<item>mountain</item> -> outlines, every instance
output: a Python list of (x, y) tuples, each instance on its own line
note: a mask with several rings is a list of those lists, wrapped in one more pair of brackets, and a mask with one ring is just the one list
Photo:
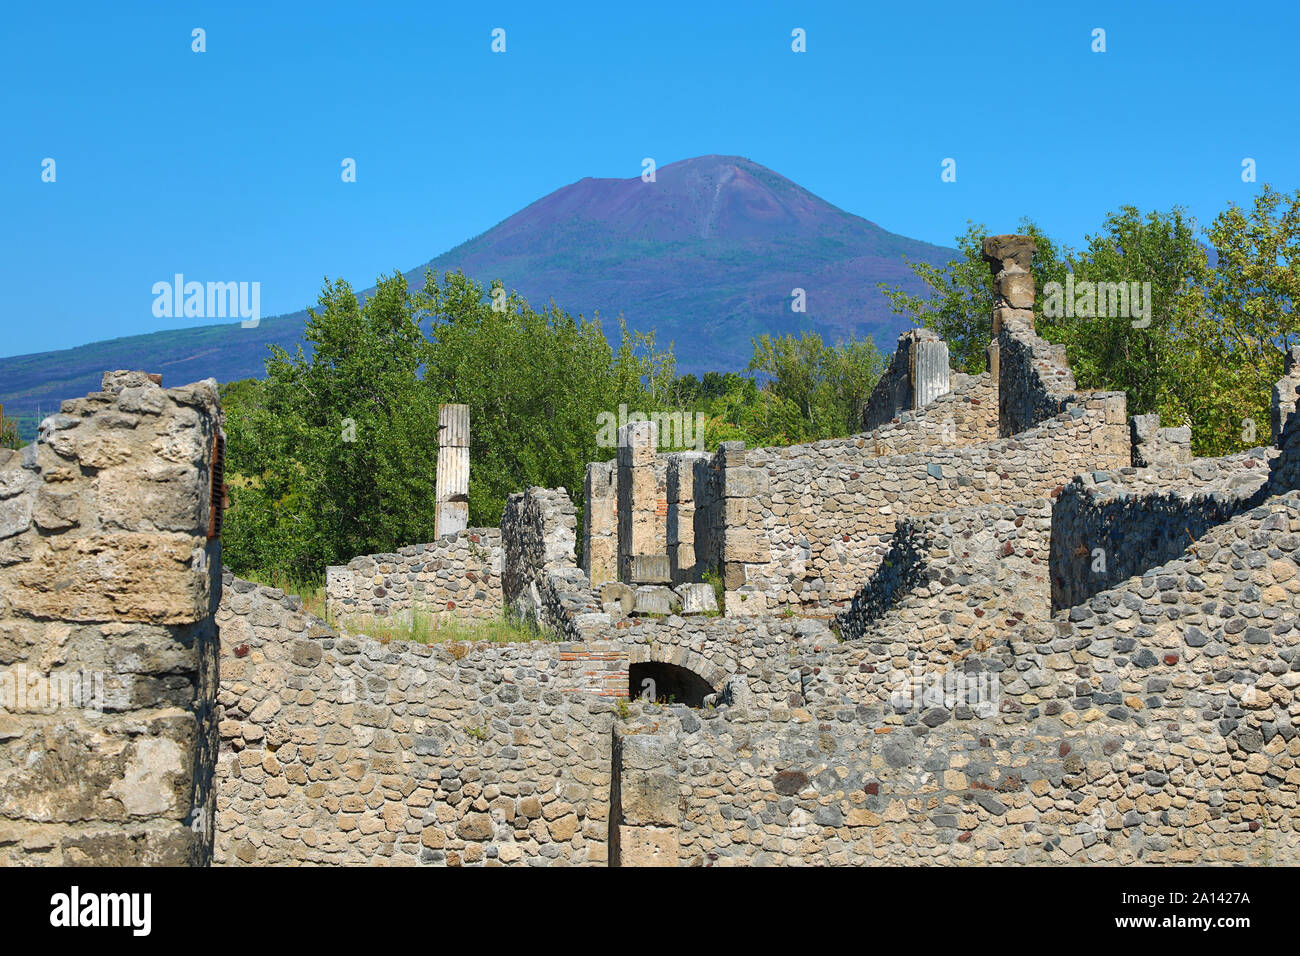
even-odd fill
[[(633, 330), (656, 330), (659, 346), (674, 342), (680, 373), (743, 368), (752, 353), (750, 336), (814, 329), (826, 340), (871, 334), (886, 353), (907, 323), (892, 312), (876, 286), (881, 280), (916, 293), (922, 291), (902, 257), (943, 265), (954, 251), (903, 237), (835, 207), (770, 169), (738, 156), (704, 156), (659, 167), (655, 181), (588, 177), (551, 193), (479, 236), (406, 273), (414, 288), (422, 285), (426, 267), (437, 272), (459, 269), (484, 283), (498, 278), (540, 307), (550, 299), (571, 313), (600, 314), (607, 335), (618, 335), (616, 316), (622, 312)], [(168, 385), (213, 377), (223, 382), (262, 374), (268, 343), (291, 348), (300, 341), (306, 311), (262, 319), (257, 329), (242, 329), (238, 322), (125, 337), (58, 351), (0, 359), (0, 402), (9, 416), (19, 415), (29, 435), (35, 416), (56, 411), (61, 400), (97, 389), (103, 370), (129, 367), (162, 373)], [(792, 290), (805, 290), (806, 313), (792, 312)]]

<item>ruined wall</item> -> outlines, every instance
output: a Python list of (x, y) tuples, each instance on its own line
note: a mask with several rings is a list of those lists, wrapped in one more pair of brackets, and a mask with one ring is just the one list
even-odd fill
[(590, 585), (596, 589), (606, 582), (618, 580), (618, 514), (617, 461), (591, 462), (586, 467), (584, 489), (584, 521), (582, 567), (587, 573)]
[(220, 542), (211, 534), (219, 527), (222, 490), (211, 474), (219, 449), (221, 419), (214, 380), (166, 390), (142, 372), (105, 373), (102, 391), (63, 404), (61, 412), (42, 422), (37, 442), (17, 452), (0, 450), (0, 864), (121, 866), (205, 864), (210, 854), (212, 806), (209, 791), (215, 747), (216, 636), (212, 616), (219, 593)]
[(1258, 504), (1269, 478), (1269, 464), (1276, 456), (1275, 450), (1259, 448), (1222, 458), (1198, 459), (1188, 463), (1141, 469), (1130, 468), (1082, 473), (1066, 485), (1054, 504), (1051, 560), (1053, 609), (1066, 608), (1082, 603), (1094, 594), (1178, 556), (1208, 529)]
[(502, 578), (503, 596), (507, 613), (532, 624), (543, 632), (567, 640), (601, 640), (610, 624), (610, 617), (602, 609), (585, 573), (576, 565), (574, 554), (576, 539), (576, 511), (564, 489), (531, 488), (508, 497), (501, 526), (504, 555)]
[(988, 373), (971, 376), (954, 373), (954, 385), (951, 391), (934, 399), (923, 408), (899, 413), (896, 418), (881, 423), (868, 435), (852, 436), (842, 441), (851, 442), (866, 453), (882, 457), (895, 456), (932, 448), (968, 446), (998, 439), (998, 396), (996, 380)]
[(1271, 399), (1270, 414), (1272, 440), (1275, 445), (1281, 445), (1283, 434), (1295, 414), (1300, 393), (1300, 346), (1294, 346), (1285, 354), (1284, 365), (1284, 377), (1276, 383)]
[(906, 331), (900, 335), (890, 363), (873, 389), (863, 410), (862, 429), (870, 431), (896, 417), (902, 412), (923, 407), (949, 390), (951, 382), (947, 344), (930, 328), (919, 328)]
[[(652, 735), (642, 750), (662, 754), (658, 781), (649, 779), (643, 758), (615, 773), (636, 778), (646, 805), (628, 824), (638, 859), (689, 865), (847, 865), (864, 863), (1278, 863), (1300, 856), (1300, 738), (1294, 727), (1300, 678), (1300, 496), (1294, 493), (1210, 530), (1191, 553), (1052, 619), (1021, 622), (986, 652), (927, 650), (901, 634), (840, 644), (815, 635), (775, 641), (768, 622), (755, 622), (724, 645), (727, 659), (744, 662), (747, 702), (698, 711), (636, 704), (637, 714), (619, 733)], [(662, 793), (675, 787), (679, 803), (672, 814)]]
[(1050, 609), (1049, 555), (1053, 532), (1052, 507), (1048, 498), (1014, 504), (997, 504), (899, 520), (889, 551), (879, 568), (854, 597), (848, 609), (835, 618), (840, 638), (847, 641), (870, 635), (877, 640), (901, 635), (917, 648), (933, 645), (944, 653), (987, 648), (1002, 630), (1024, 619), (1046, 619)]
[(541, 641), (516, 644), (389, 644), (335, 630), (303, 611), (297, 599), (228, 575), (218, 620), (221, 628), (220, 755), (215, 779), (217, 812), (214, 861), (219, 865), (313, 864), (391, 865), (606, 864), (608, 856), (612, 697), (627, 690), (626, 654), (611, 653), (609, 645), (573, 645)]
[(833, 608), (849, 600), (876, 568), (887, 550), (898, 518), (993, 503), (1013, 503), (1047, 496), (1081, 471), (1125, 467), (1129, 461), (1129, 438), (1122, 397), (1101, 392), (1072, 407), (1068, 412), (1012, 438), (966, 447), (940, 448), (889, 458), (862, 457), (851, 445), (828, 443), (746, 451), (743, 467), (724, 468), (724, 488), (745, 502), (728, 501), (727, 540), (743, 529), (752, 536), (725, 556), (724, 577), (728, 593), (727, 613), (733, 613), (732, 591), (746, 592), (757, 609), (775, 610), (787, 604)]
[(397, 553), (360, 556), (345, 565), (326, 568), (326, 607), (336, 620), (372, 617), (409, 619), (414, 611), (439, 619), (450, 616), (458, 619), (493, 618), (500, 616), (503, 608), (501, 582), (503, 552), (499, 528), (474, 528), (443, 536), (433, 542), (402, 548)]

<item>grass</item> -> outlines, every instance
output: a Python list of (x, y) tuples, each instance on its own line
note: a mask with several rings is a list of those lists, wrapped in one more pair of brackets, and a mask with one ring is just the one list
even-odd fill
[(266, 572), (255, 571), (238, 575), (254, 583), (279, 589), (290, 595), (298, 596), (302, 600), (305, 611), (320, 618), (328, 621), (323, 578), (303, 580), (297, 580), (281, 572)]
[(464, 619), (415, 611), (409, 617), (391, 618), (357, 615), (348, 617), (344, 624), (347, 630), (376, 639), (383, 643), (403, 641), (425, 644), (457, 642), (521, 643), (549, 639), (528, 626), (510, 620), (503, 615), (494, 618)]
[(420, 611), (394, 618), (365, 615), (350, 615), (340, 623), (327, 611), (323, 579), (296, 580), (280, 572), (254, 572), (240, 575), (253, 583), (276, 588), (301, 598), (305, 611), (325, 621), (332, 627), (342, 626), (351, 632), (376, 639), (385, 644), (391, 641), (405, 641), (426, 644), (460, 642), (518, 643), (550, 639), (527, 626), (510, 620), (503, 614), (496, 617), (466, 619)]

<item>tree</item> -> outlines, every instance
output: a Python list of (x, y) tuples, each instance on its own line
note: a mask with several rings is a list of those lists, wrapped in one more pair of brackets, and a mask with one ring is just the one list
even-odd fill
[(1267, 440), (1271, 387), (1283, 374), (1285, 352), (1300, 341), (1300, 190), (1287, 197), (1264, 184), (1249, 213), (1232, 204), (1218, 215), (1206, 233), (1217, 252), (1217, 261), (1207, 293), (1210, 315), (1200, 333), (1210, 344), (1200, 372), (1213, 369), (1215, 376), (1198, 380), (1218, 446), (1257, 444)]
[[(1196, 240), (1193, 226), (1182, 208), (1145, 214), (1129, 205), (1107, 215), (1100, 232), (1088, 236), (1085, 250), (1051, 266), (1051, 280), (1065, 285), (1067, 270), (1073, 273), (1074, 288), (1092, 282), (1097, 301), (1089, 314), (1043, 315), (1041, 285), (1037, 323), (1040, 336), (1063, 345), (1080, 388), (1122, 390), (1127, 394), (1129, 415), (1158, 412), (1166, 425), (1184, 424), (1197, 417), (1198, 395), (1204, 384), (1189, 373), (1201, 366), (1197, 356), (1204, 345), (1205, 286), (1209, 273), (1205, 249)], [(1128, 310), (1115, 308), (1124, 292), (1128, 292)], [(1115, 295), (1112, 299), (1100, 291), (1113, 283)]]
[(6, 417), (3, 412), (3, 406), (0, 406), (0, 448), (17, 449), (23, 447), (19, 434), (18, 425), (16, 420)]
[(423, 387), (435, 401), (460, 402), (470, 406), (471, 436), (470, 520), (476, 524), (497, 524), (509, 494), (529, 486), (565, 487), (580, 507), (586, 463), (614, 457), (616, 447), (598, 442), (602, 414), (616, 416), (621, 404), (647, 415), (664, 408), (672, 392), (674, 362), (671, 352), (657, 351), (653, 335), (631, 334), (620, 319), (621, 339), (618, 351), (612, 350), (597, 321), (569, 315), (552, 302), (545, 311), (535, 311), (518, 293), (493, 292), (490, 302), (484, 299), (482, 287), (458, 273), (448, 273), (442, 281), (428, 273), (424, 289), (415, 296), (417, 312), (431, 323)]
[[(908, 316), (915, 325), (931, 328), (941, 336), (949, 346), (950, 361), (954, 368), (971, 374), (987, 370), (987, 347), (992, 335), (993, 283), (989, 265), (982, 259), (982, 241), (988, 231), (985, 225), (968, 221), (967, 230), (956, 238), (958, 257), (943, 266), (905, 260), (913, 272), (930, 290), (927, 296), (913, 295), (899, 288), (890, 288), (883, 282), (878, 286), (891, 302), (894, 312)], [(1027, 218), (1021, 218), (1019, 232), (1034, 237), (1037, 247), (1032, 269), (1038, 290), (1060, 271), (1061, 253), (1037, 225)]]
[(433, 539), (435, 515), (434, 486), (437, 439), (436, 405), (417, 374), (425, 355), (425, 340), (412, 312), (405, 280), (399, 273), (380, 279), (374, 295), (361, 305), (347, 282), (326, 283), (303, 334), (313, 351), (309, 359), (298, 346), (295, 356), (273, 346), (262, 387), (240, 394), (245, 403), (227, 411), (227, 467), (240, 478), (232, 483), (232, 505), (224, 534), (228, 560), (238, 569), (279, 571), (301, 580), (317, 577), (327, 564), (343, 562), (356, 555), (394, 550), (402, 545)]
[(827, 347), (816, 332), (803, 332), (797, 337), (787, 334), (778, 338), (763, 335), (753, 339), (754, 354), (747, 369), (768, 375), (764, 389), (797, 409), (801, 419), (797, 441), (843, 436), (858, 430), (864, 405), (883, 369), (883, 360), (870, 337)]

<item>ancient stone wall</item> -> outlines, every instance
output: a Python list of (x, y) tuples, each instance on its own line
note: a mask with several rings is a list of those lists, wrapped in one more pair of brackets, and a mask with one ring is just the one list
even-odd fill
[[(637, 713), (621, 734), (652, 733), (670, 781), (641, 780), (651, 806), (633, 821), (639, 858), (688, 865), (992, 863), (1268, 863), (1295, 859), (1300, 850), (1300, 739), (1294, 728), (1300, 654), (1300, 501), (1294, 493), (1212, 529), (1189, 554), (1095, 598), (1076, 612), (1016, 624), (988, 651), (925, 651), (899, 634), (889, 642), (873, 632), (850, 644), (811, 636), (774, 641), (770, 622), (753, 622), (726, 645), (726, 657), (744, 661), (748, 703), (694, 711), (636, 703)], [(670, 783), (678, 787), (679, 812), (667, 819), (659, 792)], [(643, 773), (643, 760), (615, 774)]]
[(1294, 346), (1285, 354), (1284, 367), (1284, 377), (1276, 383), (1271, 400), (1271, 432), (1274, 445), (1280, 445), (1285, 430), (1294, 417), (1300, 397), (1300, 346)]
[(948, 362), (948, 347), (938, 334), (927, 328), (910, 329), (900, 335), (889, 366), (884, 371), (869, 397), (863, 412), (862, 429), (868, 432), (896, 417), (902, 412), (923, 407), (950, 390), (952, 374)]
[(576, 511), (564, 489), (533, 488), (509, 496), (503, 516), (501, 527), (504, 555), (502, 576), (503, 598), (508, 613), (533, 625), (543, 632), (567, 640), (601, 640), (610, 623), (609, 615), (603, 611), (586, 575), (576, 564), (574, 553), (576, 542)]
[(442, 536), (433, 542), (401, 548), (397, 553), (360, 556), (343, 566), (330, 566), (326, 572), (326, 605), (331, 616), (340, 621), (362, 618), (390, 618), (410, 621), (413, 613), (433, 618), (482, 619), (499, 617), (503, 608), (501, 581), (503, 553), (499, 528), (474, 528)]
[(611, 653), (608, 645), (573, 645), (543, 641), (514, 644), (389, 644), (335, 630), (303, 611), (297, 599), (228, 575), (219, 620), (221, 630), (220, 755), (216, 773), (217, 821), (214, 861), (220, 865), (309, 864), (397, 865), (607, 864), (613, 707), (612, 697), (626, 693), (627, 656)]
[(1048, 498), (1013, 504), (997, 504), (899, 520), (889, 551), (879, 568), (835, 621), (842, 640), (854, 640), (870, 635), (876, 640), (900, 637), (921, 648), (932, 642), (944, 653), (988, 647), (999, 632), (1025, 618), (1046, 619), (1050, 609), (1049, 552), (1053, 534), (1052, 508)]
[(139, 372), (111, 372), (104, 375), (102, 391), (63, 404), (61, 412), (42, 421), (37, 442), (19, 451), (0, 450), (0, 864), (95, 865), (105, 866), (205, 864), (211, 852), (211, 774), (215, 751), (216, 637), (212, 617), (219, 594), (221, 483), (221, 419), (215, 381), (163, 390), (156, 379)]
[(584, 521), (582, 567), (587, 573), (589, 582), (594, 589), (605, 583), (618, 580), (618, 516), (617, 461), (590, 462), (586, 467), (584, 490)]
[(1208, 529), (1259, 503), (1269, 480), (1269, 464), (1278, 454), (1272, 449), (1257, 448), (1234, 455), (1141, 469), (1132, 468), (1083, 472), (1064, 487), (1054, 504), (1051, 560), (1053, 609), (1066, 608), (1085, 602), (1092, 595), (1178, 556)]
[(1126, 467), (1129, 461), (1129, 437), (1122, 396), (1098, 393), (1077, 403), (1067, 412), (1012, 438), (963, 447), (943, 448), (886, 458), (863, 457), (852, 443), (836, 442), (747, 451), (742, 468), (724, 468), (724, 486), (746, 500), (743, 506), (727, 501), (729, 519), (746, 524), (727, 524), (728, 539), (742, 529), (753, 535), (742, 550), (726, 555), (727, 614), (733, 613), (732, 591), (743, 593), (760, 610), (776, 610), (785, 605), (838, 609), (853, 596), (883, 558), (899, 518), (992, 503), (1015, 503), (1046, 496), (1084, 470)]
[(893, 419), (880, 423), (870, 434), (853, 436), (840, 441), (851, 442), (865, 453), (881, 457), (888, 457), (934, 448), (967, 446), (995, 440), (999, 437), (997, 381), (988, 373), (970, 376), (954, 372), (954, 385), (950, 391), (934, 399), (921, 409), (901, 412)]

